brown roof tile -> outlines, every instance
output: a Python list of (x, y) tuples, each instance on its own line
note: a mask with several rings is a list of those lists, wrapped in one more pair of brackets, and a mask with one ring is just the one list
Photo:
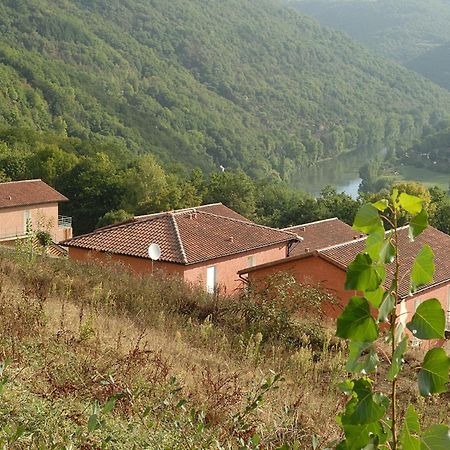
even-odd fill
[(147, 258), (147, 250), (150, 243), (157, 243), (161, 248), (161, 260), (169, 262), (184, 264), (191, 264), (240, 253), (254, 249), (291, 241), (296, 239), (295, 234), (262, 226), (249, 222), (205, 212), (204, 208), (197, 208), (157, 214), (137, 218), (133, 221), (100, 229), (92, 233), (76, 237), (63, 243), (63, 245), (132, 256)]
[[(436, 269), (432, 283), (422, 287), (420, 291), (430, 287), (450, 280), (450, 236), (430, 226), (412, 242), (409, 240), (407, 227), (399, 228), (399, 234), (400, 278), (402, 281), (400, 284), (400, 293), (403, 298), (409, 295), (409, 278), (408, 274), (415, 257), (423, 245), (427, 244), (432, 248), (435, 255), (435, 263)], [(358, 240), (330, 247), (319, 251), (319, 255), (324, 257), (335, 264), (345, 269), (355, 258), (357, 254), (364, 251), (366, 239), (364, 238)], [(389, 286), (393, 278), (394, 265), (390, 264), (387, 268), (386, 286)]]
[[(207, 212), (220, 216), (225, 217), (231, 218), (247, 222), (252, 222), (252, 221), (231, 209), (221, 203), (214, 203), (212, 204), (203, 205), (191, 208), (186, 208), (172, 211), (176, 213), (180, 213), (186, 211), (194, 211), (192, 210)], [(135, 217), (136, 220), (146, 219), (158, 215), (162, 213), (153, 213), (155, 214), (144, 215)]]
[(291, 250), (290, 255), (295, 256), (311, 251), (315, 251), (333, 245), (349, 241), (353, 239), (362, 237), (358, 232), (354, 230), (348, 225), (337, 218), (333, 218), (305, 224), (283, 229), (292, 232), (300, 236), (303, 240), (295, 244)]
[(3, 183), (0, 183), (0, 208), (9, 208), (23, 206), (28, 206), (40, 204), (53, 203), (68, 201), (66, 197), (61, 194), (38, 178), (37, 180), (27, 180)]

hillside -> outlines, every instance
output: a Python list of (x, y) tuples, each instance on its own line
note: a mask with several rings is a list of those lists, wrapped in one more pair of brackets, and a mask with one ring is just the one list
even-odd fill
[(322, 23), (344, 31), (380, 53), (397, 61), (405, 64), (422, 54), (450, 40), (450, 2), (445, 0), (314, 0), (288, 0), (288, 2), (296, 6), (301, 10), (315, 17)]
[[(242, 168), (253, 177), (265, 177), (272, 172), (289, 180), (297, 167), (337, 155), (345, 149), (381, 145), (387, 140), (409, 142), (420, 135), (431, 114), (435, 118), (450, 111), (450, 94), (392, 63), (382, 60), (342, 34), (319, 26), (315, 21), (281, 5), (279, 1), (229, 0), (219, 2), (200, 0), (125, 0), (2, 1), (0, 8), (0, 124), (52, 131), (83, 139), (102, 138), (106, 145), (127, 146), (133, 153), (152, 152), (165, 165), (177, 163), (210, 171), (222, 165), (228, 168)], [(398, 127), (400, 133), (390, 133)]]
[[(313, 318), (299, 320), (298, 309), (321, 298), (313, 287), (296, 289), (290, 284), (288, 296), (284, 281), (279, 289), (281, 301), (274, 301), (272, 288), (269, 297), (242, 298), (233, 303), (229, 298), (211, 297), (176, 280), (158, 276), (136, 278), (111, 264), (103, 268), (40, 257), (30, 260), (26, 253), (0, 251), (0, 306), (3, 322), (0, 332), (0, 444), (3, 448), (103, 448), (202, 449), (217, 448), (218, 442), (223, 448), (274, 449), (285, 443), (292, 448), (310, 448), (314, 434), (321, 448), (339, 435), (335, 414), (342, 409), (343, 396), (337, 386), (348, 374), (344, 367), (346, 348), (339, 346), (315, 311)], [(445, 394), (429, 402), (419, 398), (415, 381), (418, 355), (409, 351), (404, 357), (406, 369), (398, 384), (403, 399), (411, 399), (426, 421), (444, 421), (450, 410)], [(380, 379), (386, 370), (380, 367)]]
[(417, 72), (422, 74), (436, 83), (449, 90), (450, 90), (450, 40), (445, 44), (441, 45), (426, 52), (416, 58), (408, 63), (408, 67)]

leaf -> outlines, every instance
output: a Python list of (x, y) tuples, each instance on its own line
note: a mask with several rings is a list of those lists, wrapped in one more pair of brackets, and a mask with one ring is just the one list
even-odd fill
[(383, 229), (383, 224), (378, 212), (377, 208), (370, 204), (364, 204), (358, 211), (354, 220), (353, 229), (360, 231), (367, 234), (371, 233), (378, 230)]
[(384, 416), (386, 410), (385, 403), (386, 397), (379, 395), (375, 397), (372, 391), (372, 386), (371, 381), (366, 378), (362, 378), (354, 381), (354, 387), (353, 391), (356, 396), (347, 404), (347, 408), (342, 418), (343, 425), (362, 425), (376, 422)]
[(421, 198), (407, 194), (408, 193), (401, 193), (398, 199), (399, 201), (400, 206), (405, 210), (411, 214), (417, 214), (421, 212), (423, 208), (423, 201)]
[(103, 407), (102, 412), (104, 413), (102, 414), (107, 414), (111, 412), (114, 409), (117, 399), (116, 395), (109, 398), (109, 399)]
[(345, 287), (346, 290), (369, 291), (374, 291), (381, 285), (385, 278), (385, 269), (383, 265), (373, 264), (371, 257), (367, 254), (361, 254), (363, 253), (357, 255), (354, 261), (348, 266)]
[[(349, 372), (368, 374), (369, 373), (375, 372), (378, 366), (379, 362), (378, 356), (374, 348), (372, 343), (366, 342), (357, 342), (351, 341), (349, 347), (349, 355), (347, 363), (345, 367)], [(368, 354), (361, 359), (362, 354), (367, 351), (369, 350)]]
[(433, 278), (434, 270), (435, 272), (434, 257), (434, 253), (429, 245), (424, 245), (415, 258), (411, 272), (411, 288), (412, 292), (416, 291), (419, 287), (431, 282)]
[(438, 299), (429, 299), (419, 305), (411, 321), (407, 324), (407, 328), (411, 331), (414, 336), (419, 339), (441, 339), (445, 338), (445, 313)]
[(448, 450), (450, 447), (450, 432), (448, 426), (444, 425), (433, 425), (423, 433), (421, 440), (421, 450)]
[(382, 302), (385, 295), (385, 290), (381, 287), (380, 287), (373, 291), (369, 291), (365, 292), (365, 298), (371, 303), (373, 307), (378, 309), (380, 306)]
[(391, 313), (395, 306), (395, 298), (392, 294), (388, 294), (384, 299), (379, 310), (378, 319), (380, 323), (386, 322), (388, 317)]
[(369, 235), (367, 239), (366, 238), (365, 250), (369, 255), (373, 261), (379, 261), (380, 251), (384, 241), (385, 235), (384, 230), (377, 230)]
[(412, 405), (409, 405), (406, 413), (404, 425), (401, 432), (399, 437), (399, 441), (402, 445), (402, 448), (406, 450), (420, 450), (420, 442), (419, 437), (411, 435), (413, 434), (411, 433), (420, 434), (420, 427), (419, 423), (418, 416)]
[(414, 240), (418, 236), (428, 227), (428, 214), (426, 210), (422, 208), (422, 211), (411, 219), (409, 226), (409, 236), (410, 240)]
[(88, 424), (88, 430), (89, 432), (93, 432), (99, 428), (100, 428), (101, 424), (97, 414), (93, 414), (89, 417)]
[(420, 371), (418, 375), (418, 381), (420, 394), (423, 396), (428, 396), (434, 394), (438, 394), (447, 391), (446, 385), (449, 381), (450, 358), (447, 355), (444, 349), (440, 348), (433, 348), (426, 354)]
[(403, 356), (406, 350), (408, 338), (405, 336), (402, 340), (397, 346), (393, 354), (391, 365), (387, 375), (388, 380), (393, 381), (397, 376), (400, 371), (402, 366)]
[(373, 342), (378, 336), (378, 328), (375, 321), (370, 312), (370, 305), (366, 299), (359, 297), (352, 297), (342, 313), (337, 320), (337, 329), (336, 334), (337, 336), (345, 339), (350, 339), (359, 342)]
[(383, 212), (388, 208), (389, 204), (388, 200), (387, 199), (383, 199), (371, 204), (376, 208), (376, 209), (382, 212)]
[(366, 447), (369, 445), (376, 439), (383, 442), (386, 438), (384, 431), (379, 423), (373, 423), (365, 425), (345, 425), (344, 428), (346, 439), (341, 447), (336, 447), (336, 450), (340, 449), (351, 450), (359, 450), (369, 448), (376, 448), (374, 447)]

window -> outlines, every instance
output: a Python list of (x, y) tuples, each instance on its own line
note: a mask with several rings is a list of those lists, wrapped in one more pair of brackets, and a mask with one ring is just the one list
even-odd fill
[(24, 234), (28, 233), (26, 232), (31, 232), (31, 228), (30, 230), (32, 224), (31, 221), (31, 211), (29, 210), (25, 210), (24, 213)]
[(248, 259), (247, 267), (254, 267), (256, 264), (256, 258), (253, 254), (252, 256), (249, 256)]
[(208, 293), (213, 293), (215, 292), (216, 284), (216, 266), (211, 266), (207, 268), (206, 289)]

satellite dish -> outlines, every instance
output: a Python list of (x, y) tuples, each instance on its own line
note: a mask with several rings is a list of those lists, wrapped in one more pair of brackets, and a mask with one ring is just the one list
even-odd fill
[(161, 254), (161, 250), (159, 245), (155, 243), (153, 243), (149, 246), (148, 251), (148, 256), (154, 261), (158, 260), (160, 258)]

